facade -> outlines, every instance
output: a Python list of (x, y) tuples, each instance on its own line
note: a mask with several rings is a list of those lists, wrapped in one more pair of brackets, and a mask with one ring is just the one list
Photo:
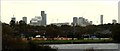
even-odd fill
[(78, 18), (77, 17), (73, 17), (73, 25), (78, 25)]
[(113, 19), (112, 22), (114, 24), (118, 23), (117, 22), (117, 20)]
[(39, 16), (35, 16), (35, 18), (32, 18), (30, 21), (30, 25), (38, 26), (42, 25), (42, 18)]
[(13, 17), (10, 19), (16, 22), (16, 19), (13, 14)]
[(100, 15), (100, 23), (103, 24), (103, 15)]
[(79, 17), (79, 25), (82, 25), (84, 22), (84, 18), (83, 17)]
[(10, 19), (16, 22), (16, 18), (14, 17), (13, 17)]
[(120, 0), (118, 3), (118, 22), (120, 25)]
[(80, 26), (84, 26), (85, 24), (85, 19), (83, 17), (79, 17), (79, 24)]
[(27, 24), (27, 17), (23, 16), (25, 17), (22, 18), (25, 23)]
[(47, 23), (46, 18), (47, 14), (45, 14), (45, 11), (41, 11), (42, 23), (42, 25), (46, 25), (46, 21)]
[(73, 17), (73, 23), (72, 24), (76, 26), (76, 25), (83, 26), (91, 25), (93, 24), (89, 22), (88, 19), (86, 19), (82, 17), (76, 18), (78, 17)]

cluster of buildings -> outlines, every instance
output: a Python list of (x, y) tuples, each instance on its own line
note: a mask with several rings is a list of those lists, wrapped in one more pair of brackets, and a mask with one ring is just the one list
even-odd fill
[[(27, 25), (27, 17), (24, 16), (24, 18), (23, 16), (21, 21), (24, 21)], [(13, 18), (12, 16), (11, 20), (16, 21), (14, 22), (18, 24), (18, 20), (17, 22), (16, 19), (14, 16), (13, 14)]]
[[(104, 20), (103, 22), (103, 15), (100, 15), (100, 24), (103, 24)], [(113, 19), (112, 22), (114, 24), (118, 23), (117, 22), (117, 20)]]
[(30, 25), (39, 26), (43, 25), (44, 27), (46, 24), (47, 20), (46, 19), (46, 15), (45, 11), (41, 11), (41, 16), (35, 16), (35, 18), (32, 18), (30, 21)]
[(77, 26), (75, 25), (83, 26), (92, 25), (92, 21), (87, 21), (89, 20), (82, 17), (77, 18), (79, 17), (73, 17), (73, 20), (72, 25), (73, 25)]
[[(44, 26), (48, 24), (46, 24), (47, 22), (47, 13), (46, 15), (45, 11), (41, 11), (41, 16), (35, 16), (35, 17), (31, 19), (29, 25), (38, 26)], [(87, 21), (89, 20), (82, 17), (73, 17), (73, 23), (72, 21), (71, 26), (77, 26), (75, 25), (82, 26), (92, 25), (92, 21)], [(64, 25), (71, 25), (67, 22), (63, 23), (51, 23), (51, 24), (59, 26)], [(103, 15), (100, 15), (100, 24), (103, 24)], [(25, 17), (22, 17), (22, 21), (24, 21), (27, 25), (27, 17), (23, 16)], [(112, 23), (116, 24), (118, 22), (114, 19), (113, 18)], [(11, 20), (14, 20), (16, 23), (16, 19), (13, 14), (13, 18), (12, 16)], [(119, 20), (118, 19), (118, 21), (119, 21)]]
[[(76, 26), (76, 25), (79, 25), (79, 26), (87, 26), (87, 25), (92, 25), (93, 22), (92, 21), (88, 21), (88, 19), (85, 19), (85, 18), (81, 17), (78, 18), (78, 17), (73, 17), (73, 22), (72, 22), (72, 25)], [(103, 15), (100, 15), (100, 24), (103, 24), (104, 20), (103, 19), (104, 18)], [(112, 21), (113, 24), (116, 24), (117, 23), (117, 20), (114, 19)], [(119, 22), (118, 23), (119, 23)]]
[[(46, 25), (47, 20), (46, 19), (46, 15), (45, 11), (41, 11), (41, 16), (35, 16), (35, 18), (32, 18), (30, 21), (29, 25), (37, 26), (41, 26), (42, 24), (42, 26)], [(27, 25), (27, 17), (24, 16), (24, 18), (23, 16), (21, 21), (24, 21)], [(17, 23), (18, 23), (18, 21), (16, 22), (16, 19), (13, 14), (13, 17), (10, 19), (14, 21)]]
[[(104, 20), (103, 22), (103, 15), (100, 15), (100, 24), (103, 24)], [(118, 23), (117, 22), (117, 20), (113, 19), (112, 22), (114, 24)]]

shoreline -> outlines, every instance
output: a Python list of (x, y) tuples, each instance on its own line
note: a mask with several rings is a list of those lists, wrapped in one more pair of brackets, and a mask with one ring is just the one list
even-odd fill
[(114, 44), (120, 44), (120, 43), (114, 42), (79, 42), (75, 43), (77, 42), (72, 43), (68, 42), (70, 43), (36, 43), (39, 44), (99, 44), (104, 43), (102, 44), (107, 43), (114, 43), (112, 44), (116, 43)]

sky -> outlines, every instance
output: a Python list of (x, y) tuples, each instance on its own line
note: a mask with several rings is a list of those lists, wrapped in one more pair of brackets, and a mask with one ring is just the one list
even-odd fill
[(15, 0), (10, 1), (6, 0), (5, 0), (1, 2), (1, 21), (7, 23), (9, 23), (11, 19), (11, 17), (14, 15), (15, 16), (17, 21), (22, 20), (22, 17), (26, 16), (28, 20), (26, 21), (29, 23), (31, 19), (35, 17), (35, 16), (39, 16), (41, 15), (41, 11), (45, 11), (45, 12), (47, 15), (47, 24), (54, 23), (59, 23), (57, 22), (62, 23), (67, 22), (71, 23), (73, 21), (73, 17), (82, 17), (88, 19), (89, 21), (93, 21), (93, 24), (100, 24), (100, 16), (101, 14), (105, 16), (103, 18), (104, 22), (102, 23), (112, 23), (113, 18), (114, 19), (118, 20), (118, 0), (111, 0), (107, 1), (109, 0), (104, 1), (106, 0), (102, 1), (104, 0), (99, 1), (95, 0), (91, 1), (93, 0), (89, 1), (91, 0), (87, 1), (87, 0), (85, 1), (81, 0), (77, 1), (79, 0), (71, 1), (66, 0), (64, 1), (65, 0), (59, 1), (61, 0), (57, 1), (54, 0), (50, 1), (49, 0), (43, 1), (44, 0), (39, 1), (35, 0), (37, 1), (28, 0), (24, 1), (24, 0), (19, 1)]

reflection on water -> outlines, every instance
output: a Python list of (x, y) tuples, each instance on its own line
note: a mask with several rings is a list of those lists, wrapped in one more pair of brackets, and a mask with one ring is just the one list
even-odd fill
[(118, 51), (118, 44), (112, 43), (103, 43), (105, 44), (101, 43), (98, 43), (94, 44), (55, 44), (49, 45), (53, 48), (56, 48), (57, 46), (58, 50), (59, 51), (85, 51), (85, 49), (97, 49), (94, 51)]

